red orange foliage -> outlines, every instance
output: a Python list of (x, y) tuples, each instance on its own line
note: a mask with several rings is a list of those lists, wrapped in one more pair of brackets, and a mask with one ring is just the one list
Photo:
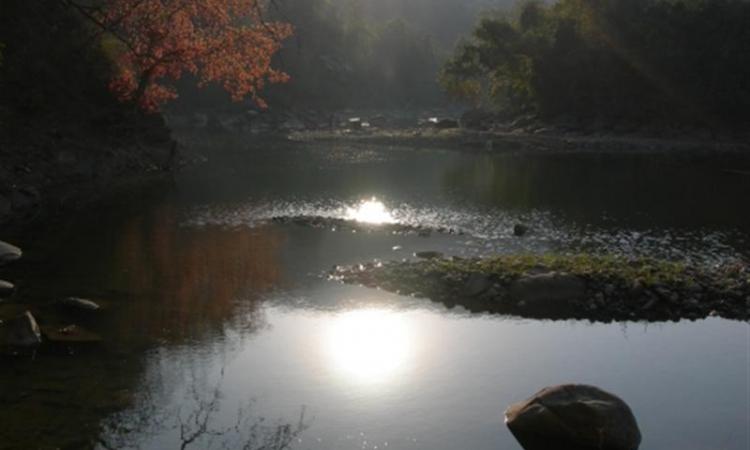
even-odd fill
[(213, 82), (220, 83), (236, 101), (250, 95), (262, 108), (266, 105), (259, 93), (266, 83), (286, 82), (288, 75), (271, 67), (271, 59), (283, 40), (292, 34), (290, 24), (264, 21), (262, 0), (105, 0), (96, 10), (81, 10), (107, 33), (122, 43), (115, 59), (116, 72), (109, 86), (121, 101), (134, 101), (145, 110), (155, 110), (166, 101), (177, 97), (177, 92), (168, 82), (179, 79), (185, 72), (193, 74), (201, 85)]

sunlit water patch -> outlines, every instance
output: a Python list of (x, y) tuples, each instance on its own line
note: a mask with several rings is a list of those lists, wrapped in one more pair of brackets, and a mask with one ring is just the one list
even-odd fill
[(364, 200), (354, 207), (348, 207), (346, 211), (345, 219), (363, 223), (374, 224), (394, 223), (395, 219), (391, 213), (382, 202), (375, 197), (368, 200)]
[[(298, 217), (341, 219), (369, 225), (402, 224), (419, 228), (439, 230), (444, 229), (457, 230), (462, 236), (456, 238), (458, 245), (441, 249), (465, 256), (472, 256), (514, 252), (596, 252), (630, 256), (642, 256), (662, 258), (690, 263), (712, 265), (744, 259), (743, 251), (736, 246), (746, 245), (745, 234), (739, 229), (721, 230), (702, 228), (659, 228), (637, 229), (601, 224), (583, 224), (567, 219), (559, 214), (540, 210), (513, 210), (481, 209), (469, 206), (440, 207), (390, 202), (373, 197), (352, 202), (330, 199), (319, 201), (280, 201), (194, 207), (188, 214), (183, 224), (190, 227), (218, 226), (223, 227), (254, 227), (267, 223), (273, 218)], [(524, 224), (530, 230), (524, 237), (515, 236), (513, 230), (515, 224)]]
[[(643, 435), (643, 450), (674, 448), (711, 449), (744, 450), (748, 437), (746, 403), (742, 395), (747, 377), (746, 324), (715, 319), (654, 325), (627, 323), (618, 325), (518, 320), (486, 316), (464, 316), (416, 307), (396, 310), (352, 307), (331, 313), (273, 307), (263, 311), (270, 325), (249, 336), (228, 330), (224, 346), (165, 348), (148, 356), (147, 369), (139, 384), (140, 401), (131, 409), (111, 417), (100, 441), (114, 442), (123, 437), (147, 450), (178, 447), (184, 438), (195, 433), (196, 448), (241, 448), (248, 438), (259, 449), (262, 439), (279, 425), (294, 428), (303, 412), (304, 430), (295, 436), (293, 448), (316, 450), (409, 448), (414, 450), (485, 449), (516, 448), (516, 443), (501, 421), (504, 408), (547, 385), (573, 381), (597, 385), (621, 395), (634, 411)], [(245, 428), (235, 429), (238, 418)], [(327, 293), (336, 296), (337, 287)]]

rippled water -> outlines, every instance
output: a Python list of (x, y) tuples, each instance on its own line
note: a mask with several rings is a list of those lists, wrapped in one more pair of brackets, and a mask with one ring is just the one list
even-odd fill
[[(428, 301), (330, 282), (324, 275), (334, 265), (377, 259), (406, 259), (419, 250), (439, 250), (449, 254), (480, 255), (499, 252), (596, 251), (660, 256), (704, 264), (747, 258), (750, 180), (722, 172), (725, 167), (699, 159), (641, 155), (479, 155), (382, 147), (273, 143), (258, 147), (238, 139), (207, 144), (208, 164), (179, 174), (173, 184), (160, 185), (95, 212), (62, 220), (50, 229), (17, 237), (28, 257), (2, 275), (13, 278), (39, 310), (40, 322), (65, 322), (43, 304), (62, 294), (103, 299), (106, 309), (81, 324), (104, 336), (103, 345), (66, 352), (41, 352), (34, 358), (3, 359), (0, 374), (0, 448), (176, 448), (189, 439), (188, 448), (238, 448), (251, 440), (255, 445), (303, 425), (291, 441), (298, 449), (519, 449), (502, 422), (503, 409), (546, 385), (567, 382), (592, 383), (621, 395), (633, 408), (644, 436), (642, 449), (747, 449), (750, 442), (750, 327), (747, 323), (713, 319), (691, 322), (644, 324), (534, 321), (449, 310)], [(272, 217), (303, 215), (459, 228), (464, 234), (399, 235), (273, 223)], [(530, 226), (530, 234), (520, 239), (511, 233), (516, 222)]]

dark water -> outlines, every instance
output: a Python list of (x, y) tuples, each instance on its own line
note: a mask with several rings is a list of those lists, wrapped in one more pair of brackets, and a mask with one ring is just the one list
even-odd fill
[[(340, 145), (270, 144), (255, 148), (238, 138), (201, 143), (210, 162), (178, 175), (174, 183), (159, 185), (105, 208), (67, 219), (19, 237), (28, 257), (6, 272), (38, 307), (40, 322), (61, 326), (71, 320), (43, 304), (63, 294), (103, 299), (106, 309), (96, 317), (75, 320), (105, 337), (102, 346), (76, 349), (72, 354), (41, 352), (34, 358), (3, 359), (0, 374), (0, 448), (181, 448), (240, 448), (250, 441), (255, 449), (302, 423), (304, 430), (290, 438), (298, 449), (519, 449), (502, 422), (503, 409), (546, 385), (567, 382), (593, 383), (620, 395), (633, 407), (644, 437), (642, 449), (747, 449), (750, 445), (750, 325), (717, 319), (672, 324), (555, 322), (469, 314), (416, 299), (326, 281), (325, 272), (335, 264), (409, 257), (418, 250), (440, 250), (449, 254), (478, 255), (502, 252), (599, 251), (660, 256), (704, 265), (749, 257), (750, 179), (723, 171), (750, 167), (742, 160), (714, 163), (698, 158), (615, 155), (495, 156)], [(422, 225), (458, 227), (466, 234), (424, 237), (343, 231), (268, 224), (270, 216), (303, 214), (397, 221)], [(532, 228), (529, 237), (512, 237), (512, 225), (521, 221)]]

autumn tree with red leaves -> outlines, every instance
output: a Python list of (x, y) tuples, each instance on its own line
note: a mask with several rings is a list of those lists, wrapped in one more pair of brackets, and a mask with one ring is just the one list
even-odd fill
[(193, 75), (200, 86), (210, 83), (218, 83), (226, 89), (235, 101), (249, 96), (261, 107), (267, 106), (259, 94), (265, 84), (288, 81), (288, 75), (271, 67), (272, 57), (279, 49), (283, 40), (292, 34), (292, 27), (287, 23), (265, 21), (263, 0), (104, 0), (86, 4), (73, 0), (61, 0), (67, 5), (75, 9), (96, 26), (100, 37), (115, 42), (114, 60), (115, 72), (110, 82), (110, 88), (120, 101), (135, 103), (146, 111), (156, 111), (164, 103), (177, 97), (177, 92), (170, 82), (178, 79), (187, 72)]

